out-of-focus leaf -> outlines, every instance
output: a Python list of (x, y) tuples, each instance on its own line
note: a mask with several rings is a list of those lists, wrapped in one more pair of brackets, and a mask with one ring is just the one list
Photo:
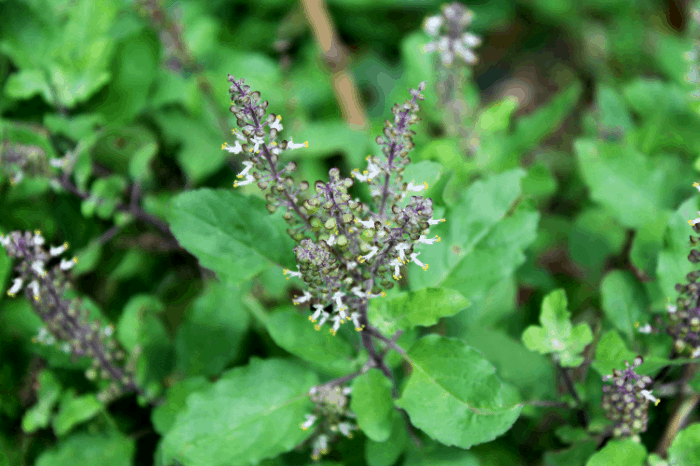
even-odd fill
[(60, 403), (58, 412), (52, 423), (53, 429), (57, 436), (62, 436), (69, 432), (72, 428), (94, 417), (101, 410), (101, 405), (94, 394), (88, 394), (80, 396), (76, 396), (74, 391), (71, 390), (65, 394)]
[(606, 444), (603, 448), (592, 456), (586, 464), (586, 466), (608, 466), (612, 464), (619, 466), (643, 466), (647, 453), (645, 447), (641, 444), (629, 439), (623, 440), (612, 440)]
[(350, 408), (357, 416), (357, 422), (359, 426), (369, 439), (378, 442), (384, 442), (390, 437), (392, 430), (394, 407), (392, 396), (392, 383), (379, 369), (372, 369), (353, 380)]
[(58, 380), (53, 373), (48, 370), (43, 370), (38, 377), (39, 387), (37, 391), (37, 400), (36, 404), (26, 411), (22, 418), (22, 431), (30, 433), (42, 428), (47, 427), (52, 416), (52, 412), (54, 407), (58, 401), (62, 388)]
[(695, 423), (678, 432), (669, 449), (669, 462), (675, 466), (696, 466), (700, 465), (700, 423)]
[(135, 451), (135, 440), (128, 438), (117, 432), (91, 434), (85, 433), (76, 433), (60, 443), (56, 447), (46, 451), (40, 455), (36, 462), (36, 466), (72, 466), (92, 464), (104, 466), (131, 466)]

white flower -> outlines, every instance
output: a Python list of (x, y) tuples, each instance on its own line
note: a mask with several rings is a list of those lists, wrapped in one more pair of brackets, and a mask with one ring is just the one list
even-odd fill
[(38, 230), (36, 230), (33, 239), (33, 244), (37, 246), (40, 246), (44, 244), (44, 239), (41, 235), (41, 232)]
[(293, 303), (296, 305), (309, 301), (312, 297), (311, 293), (307, 291), (304, 291), (303, 296), (299, 297), (293, 299)]
[(358, 256), (358, 260), (360, 263), (364, 263), (365, 261), (370, 259), (376, 255), (379, 250), (377, 246), (372, 246), (369, 253), (363, 256)]
[(700, 346), (693, 351), (691, 358), (695, 358), (700, 357)]
[(700, 190), (700, 183), (696, 182), (691, 185), (696, 188), (699, 192)]
[(427, 271), (428, 267), (429, 267), (428, 264), (425, 264), (423, 263), (419, 260), (417, 258), (418, 255), (422, 253), (419, 252), (417, 253), (412, 253), (410, 256), (411, 260), (415, 263), (422, 268)]
[(350, 387), (344, 387), (342, 390), (343, 395), (347, 395), (351, 394), (352, 390), (352, 388)]
[[(688, 219), (688, 223), (691, 225), (694, 225), (700, 223), (700, 218), (695, 218), (697, 219), (689, 220)], [(700, 211), (698, 211), (699, 216), (700, 215)]]
[(334, 234), (331, 234), (326, 242), (329, 246), (333, 246), (336, 242), (336, 238)]
[(307, 430), (313, 425), (317, 418), (316, 416), (307, 414), (304, 416), (306, 417), (306, 421), (301, 425), (302, 430)]
[(350, 271), (356, 268), (358, 264), (357, 262), (352, 261), (347, 263), (347, 269)]
[(639, 327), (639, 323), (636, 323), (635, 326), (638, 327), (638, 332), (641, 333), (645, 334), (649, 334), (652, 332), (652, 328), (650, 324), (648, 323), (643, 326)]
[(16, 293), (20, 291), (23, 285), (23, 281), (21, 278), (17, 278), (13, 280), (13, 285), (7, 292), (8, 296), (13, 297), (17, 294)]
[(234, 146), (230, 146), (226, 143), (222, 144), (222, 149), (234, 154), (239, 154), (243, 152), (243, 149), (239, 141), (236, 141), (235, 145)]
[(336, 291), (332, 298), (336, 301), (336, 305), (338, 310), (342, 310), (346, 309), (346, 307), (341, 300), (342, 297), (346, 294), (340, 291)]
[(24, 176), (24, 174), (22, 171), (18, 171), (10, 181), (11, 185), (14, 185), (19, 183), (23, 180)]
[(406, 262), (405, 250), (410, 249), (410, 244), (403, 242), (404, 243), (399, 243), (395, 248), (398, 252), (399, 256), (399, 260), (402, 262)]
[(250, 184), (254, 182), (255, 182), (255, 178), (250, 174), (246, 174), (246, 178), (244, 181), (240, 181), (236, 180), (234, 183), (234, 187), (243, 186)]
[(428, 220), (429, 225), (434, 225), (439, 223), (447, 221), (443, 218), (441, 219), (432, 219)]
[(310, 321), (315, 323), (319, 316), (324, 313), (324, 306), (320, 304), (314, 304), (313, 306), (315, 310), (314, 314), (312, 314), (309, 318)]
[(397, 259), (393, 259), (389, 264), (389, 265), (394, 267), (394, 271), (393, 278), (398, 281), (401, 277), (400, 272), (400, 268), (401, 262)]
[(104, 335), (108, 337), (112, 336), (113, 332), (114, 332), (114, 328), (112, 325), (108, 325), (104, 330)]
[(356, 331), (361, 331), (363, 327), (364, 326), (360, 324), (360, 314), (357, 312), (353, 312), (350, 316), (350, 318), (355, 326)]
[(672, 314), (676, 312), (677, 312), (677, 306), (669, 303), (667, 306), (667, 311)]
[(340, 315), (336, 315), (332, 318), (334, 323), (332, 329), (329, 331), (334, 335), (336, 335), (338, 328), (339, 330), (340, 325), (343, 320)]
[(5, 247), (9, 246), (10, 242), (10, 238), (3, 235), (0, 235), (0, 244), (1, 244)]
[(356, 169), (350, 174), (361, 182), (370, 181), (377, 176), (381, 173), (381, 169), (379, 165), (375, 164), (373, 159), (368, 156), (367, 158), (368, 162), (368, 169), (364, 170), (362, 174), (359, 173), (359, 170)]
[(290, 276), (286, 277), (287, 280), (292, 277), (300, 278), (302, 277), (302, 273), (299, 271), (299, 267), (297, 264), (297, 267), (298, 271), (292, 271), (288, 269), (284, 269), (283, 273), (284, 273), (285, 276), (288, 275)]
[(354, 286), (356, 287), (351, 288), (351, 292), (357, 296), (361, 298), (363, 298), (365, 297), (365, 293), (363, 292), (359, 286)]
[(373, 229), (374, 227), (375, 221), (371, 220), (365, 220), (365, 221), (355, 218), (355, 223), (359, 223), (365, 228), (369, 229)]
[(43, 262), (39, 261), (34, 261), (31, 265), (32, 270), (42, 277), (46, 275), (46, 271), (43, 268)]
[(656, 405), (658, 405), (660, 401), (660, 400), (652, 395), (650, 391), (646, 390), (641, 390), (641, 392), (640, 393), (648, 400), (652, 402)]
[(322, 312), (321, 315), (321, 319), (318, 324), (317, 324), (314, 326), (316, 331), (320, 330), (320, 328), (330, 316), (330, 314), (325, 312)]
[(353, 427), (352, 424), (345, 422), (338, 424), (338, 428), (340, 432), (344, 435), (349, 438), (352, 438), (352, 433), (350, 432), (354, 429), (354, 425)]
[(39, 289), (39, 284), (36, 280), (31, 282), (30, 282), (29, 286), (31, 289), (33, 293), (34, 299), (37, 300), (39, 299), (39, 294), (40, 296)]
[(71, 259), (73, 260), (64, 260), (66, 259), (61, 260), (60, 265), (60, 270), (65, 271), (71, 269), (76, 263), (77, 265), (78, 259), (76, 258)]
[(434, 37), (438, 36), (439, 30), (443, 23), (443, 18), (441, 15), (439, 15), (426, 18), (424, 25), (424, 29), (426, 33)]
[(475, 53), (464, 45), (461, 41), (454, 43), (454, 48), (456, 53), (462, 57), (466, 63), (473, 65), (477, 63), (478, 59)]
[(66, 164), (67, 160), (67, 156), (63, 158), (58, 158), (50, 160), (50, 165), (53, 167), (58, 168), (62, 167)]
[(428, 239), (424, 236), (426, 235), (421, 235), (417, 241), (417, 243), (426, 244), (430, 245), (437, 241), (438, 243), (441, 239), (440, 237), (436, 235), (435, 238)]
[(63, 245), (55, 247), (51, 247), (49, 253), (51, 257), (55, 257), (63, 253), (68, 247), (68, 243), (64, 243)]
[(237, 178), (241, 178), (248, 175), (248, 173), (252, 168), (254, 164), (250, 161), (244, 161), (242, 162), (245, 167), (241, 172), (237, 174)]
[(408, 183), (406, 190), (408, 191), (419, 192), (423, 190), (428, 188), (428, 184), (427, 182), (421, 183), (423, 184), (414, 185), (412, 179), (412, 181)]
[(468, 32), (467, 32), (463, 34), (462, 39), (463, 44), (468, 47), (477, 47), (482, 44), (481, 43), (481, 39), (480, 37), (475, 35)]
[(251, 143), (253, 144), (253, 148), (248, 150), (251, 152), (258, 153), (259, 151), (259, 146), (264, 143), (264, 137), (254, 136), (251, 139)]
[(282, 131), (283, 127), (281, 123), (281, 117), (279, 114), (276, 119), (271, 123), (269, 125), (270, 129), (274, 129), (278, 131)]
[(305, 147), (308, 148), (308, 141), (306, 141), (303, 143), (296, 144), (292, 142), (291, 138), (287, 146), (288, 149), (296, 149)]

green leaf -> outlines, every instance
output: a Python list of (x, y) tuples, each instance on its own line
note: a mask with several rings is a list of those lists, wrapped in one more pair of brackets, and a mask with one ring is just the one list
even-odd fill
[(624, 245), (626, 234), (625, 230), (602, 208), (593, 208), (585, 210), (577, 216), (569, 239), (569, 251), (573, 260), (585, 270), (591, 273), (593, 277), (600, 277), (605, 261), (609, 256), (619, 253)]
[(595, 359), (592, 366), (595, 369), (602, 375), (612, 374), (612, 369), (622, 370), (624, 367), (624, 360), (631, 364), (636, 356), (636, 354), (628, 350), (625, 343), (620, 336), (618, 332), (614, 330), (610, 330), (601, 337), (596, 348)]
[(500, 100), (483, 109), (477, 118), (475, 129), (480, 133), (488, 132), (493, 133), (497, 133), (508, 128), (513, 112), (517, 110), (518, 105), (517, 98), (512, 96), (508, 96)]
[(633, 129), (634, 125), (622, 95), (609, 85), (602, 84), (596, 87), (595, 98), (597, 109), (597, 121), (605, 131), (626, 133)]
[(99, 434), (77, 433), (71, 436), (56, 447), (41, 454), (36, 462), (36, 466), (72, 466), (92, 464), (103, 466), (131, 466), (135, 451), (135, 440), (126, 437), (117, 432)]
[(230, 363), (239, 357), (250, 320), (250, 315), (245, 309), (240, 299), (240, 290), (229, 287), (222, 283), (211, 283), (203, 294), (196, 299), (186, 314), (183, 323), (179, 326), (175, 342), (178, 370), (190, 376), (195, 375), (213, 376), (219, 373)]
[(544, 459), (545, 466), (583, 466), (586, 462), (597, 449), (597, 445), (595, 441), (584, 441), (586, 442), (579, 443), (566, 450), (554, 452), (545, 452)]
[(700, 466), (700, 423), (695, 423), (678, 432), (669, 449), (669, 463), (675, 466)]
[(518, 418), (522, 406), (503, 406), (502, 401), (504, 390), (495, 373), (495, 368), (488, 363), (479, 352), (467, 346), (461, 341), (430, 334), (418, 341), (410, 350), (407, 358), (412, 367), (412, 372), (401, 397), (396, 404), (406, 410), (414, 424), (433, 438), (446, 445), (454, 445), (464, 448), (493, 440), (507, 431)]
[(22, 419), (22, 431), (29, 433), (48, 426), (54, 406), (58, 401), (62, 388), (57, 378), (49, 370), (43, 370), (38, 377), (39, 387), (37, 391), (37, 400), (36, 404), (26, 411)]
[(323, 370), (335, 375), (341, 376), (352, 372), (356, 367), (353, 357), (354, 351), (351, 345), (339, 336), (334, 336), (325, 329), (317, 331), (307, 317), (294, 310), (274, 312), (269, 316), (266, 325), (272, 339), (280, 346), (291, 353), (305, 360), (319, 365)]
[(377, 442), (384, 442), (391, 436), (394, 407), (392, 395), (392, 383), (379, 369), (370, 369), (368, 372), (358, 377), (353, 381), (350, 408), (357, 416), (358, 425), (368, 438)]
[(663, 241), (664, 235), (669, 217), (669, 215), (659, 215), (659, 217), (639, 228), (635, 234), (630, 252), (630, 260), (635, 267), (649, 276), (653, 276), (656, 271), (658, 260), (658, 255), (664, 246)]
[(186, 406), (186, 400), (189, 395), (198, 391), (202, 391), (211, 385), (205, 377), (199, 376), (190, 378), (180, 381), (168, 389), (165, 402), (154, 409), (152, 413), (151, 418), (155, 429), (160, 435), (165, 435), (174, 424), (177, 416)]
[(643, 466), (647, 453), (645, 448), (642, 444), (637, 443), (630, 439), (624, 440), (611, 440), (599, 451), (592, 456), (586, 464), (586, 466), (608, 466), (612, 464), (619, 466)]
[(382, 442), (377, 442), (368, 438), (365, 444), (365, 458), (369, 466), (390, 466), (394, 464), (406, 447), (408, 439), (405, 422), (401, 414), (396, 410), (392, 410), (392, 425), (390, 435), (386, 441)]
[(318, 382), (317, 376), (312, 372), (290, 361), (278, 359), (261, 360), (253, 357), (247, 366), (234, 368), (206, 390), (191, 394), (187, 399), (187, 406), (177, 417), (175, 423), (163, 439), (163, 450), (166, 463), (174, 459), (178, 460), (185, 466), (228, 466), (252, 464), (290, 450), (312, 433), (299, 428), (309, 407), (308, 390)]
[(675, 284), (685, 282), (687, 273), (695, 269), (695, 265), (687, 260), (690, 251), (689, 236), (693, 234), (693, 229), (688, 225), (688, 221), (697, 217), (698, 205), (698, 197), (694, 196), (684, 202), (680, 206), (670, 217), (665, 234), (664, 247), (658, 257), (657, 273), (663, 294), (669, 298), (677, 295)]
[(419, 290), (400, 294), (391, 298), (370, 300), (369, 317), (372, 324), (386, 334), (392, 335), (399, 330), (406, 330), (418, 326), (428, 326), (435, 325), (441, 317), (452, 316), (468, 306), (469, 302), (458, 292), (443, 288), (426, 288)]
[(616, 270), (609, 273), (605, 276), (601, 284), (602, 308), (606, 316), (618, 330), (627, 334), (628, 338), (633, 338), (636, 326), (641, 316), (648, 305), (648, 300), (644, 289), (632, 274), (628, 272)]
[(567, 298), (564, 290), (560, 289), (548, 294), (543, 301), (540, 317), (541, 326), (529, 326), (523, 333), (522, 340), (526, 347), (532, 351), (537, 351), (542, 354), (555, 353), (563, 367), (578, 367), (583, 361), (583, 357), (579, 355), (583, 350), (593, 339), (592, 333), (588, 324), (583, 323), (573, 328), (570, 318), (570, 313), (567, 309)]
[(692, 181), (688, 172), (679, 158), (671, 155), (657, 156), (652, 160), (628, 144), (618, 144), (589, 139), (577, 139), (574, 143), (574, 148), (584, 181), (590, 190), (592, 199), (604, 206), (613, 217), (625, 227), (638, 228), (651, 222), (658, 217), (661, 211), (671, 208), (678, 200), (678, 196), (685, 192)]
[(290, 268), (295, 264), (292, 240), (284, 232), (284, 227), (279, 216), (271, 218), (262, 199), (252, 196), (245, 196), (233, 191), (202, 189), (179, 194), (171, 203), (168, 217), (171, 228), (179, 243), (199, 259), (201, 265), (215, 271), (220, 279), (234, 285), (255, 275), (269, 266), (269, 260)]
[(69, 432), (72, 428), (94, 417), (101, 409), (101, 405), (94, 394), (88, 394), (80, 396), (75, 396), (75, 392), (71, 389), (63, 398), (59, 406), (59, 410), (52, 423), (53, 429), (57, 436), (62, 436)]

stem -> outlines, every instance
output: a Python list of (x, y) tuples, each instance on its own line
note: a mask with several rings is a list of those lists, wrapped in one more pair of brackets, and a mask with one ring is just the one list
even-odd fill
[(390, 379), (394, 385), (392, 391), (395, 395), (395, 387), (393, 374), (376, 350), (372, 338), (371, 339), (372, 334), (367, 315), (367, 303), (365, 302), (359, 307), (360, 317), (360, 324), (365, 327), (361, 334), (363, 347), (368, 351), (370, 360), (373, 364), (373, 367), (377, 367), (384, 373), (386, 377)]
[(573, 397), (576, 403), (579, 408), (577, 413), (579, 420), (584, 427), (584, 428), (588, 428), (589, 422), (588, 415), (586, 411), (581, 407), (582, 401), (577, 392), (573, 382), (568, 373), (564, 368), (557, 364), (559, 370), (563, 377), (566, 387), (568, 391)]

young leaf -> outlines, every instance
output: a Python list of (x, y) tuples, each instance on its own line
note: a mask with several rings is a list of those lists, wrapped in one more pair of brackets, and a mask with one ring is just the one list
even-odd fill
[(128, 438), (117, 432), (92, 434), (84, 433), (76, 433), (54, 448), (46, 451), (40, 455), (36, 462), (36, 466), (72, 466), (92, 464), (103, 466), (131, 466), (135, 451), (135, 440)]
[(61, 436), (70, 431), (73, 427), (90, 419), (100, 411), (101, 405), (94, 394), (88, 394), (80, 396), (75, 396), (75, 392), (71, 389), (63, 398), (60, 403), (58, 413), (52, 423), (53, 429), (57, 436)]
[(412, 367), (412, 373), (397, 404), (408, 412), (412, 423), (443, 444), (454, 445), (464, 448), (493, 440), (507, 431), (517, 419), (521, 410), (521, 405), (503, 406), (503, 386), (495, 374), (495, 368), (487, 362), (479, 352), (457, 340), (430, 334), (418, 341), (408, 353), (408, 360)]
[(647, 453), (645, 447), (641, 444), (629, 439), (624, 440), (611, 440), (599, 451), (592, 456), (586, 464), (586, 466), (608, 466), (613, 464), (617, 466), (643, 466)]
[(377, 369), (372, 369), (353, 381), (350, 408), (357, 416), (357, 421), (359, 426), (368, 438), (377, 442), (384, 442), (389, 438), (392, 429), (394, 406), (391, 387), (392, 383)]
[(675, 466), (696, 466), (700, 465), (700, 423), (696, 423), (678, 432), (669, 449), (669, 463)]
[(648, 305), (648, 300), (644, 289), (631, 273), (619, 270), (615, 270), (605, 276), (601, 284), (602, 306), (604, 313), (617, 329), (627, 334), (628, 339), (635, 335), (635, 327)]
[(252, 358), (248, 366), (233, 368), (209, 388), (192, 394), (187, 399), (187, 406), (177, 417), (175, 423), (162, 440), (165, 463), (176, 459), (185, 466), (203, 465), (212, 466), (230, 466), (233, 459), (237, 465), (252, 464), (290, 450), (307, 437), (312, 432), (302, 430), (300, 426), (310, 406), (307, 390), (318, 382), (316, 374), (288, 360)]
[(583, 362), (583, 357), (579, 355), (583, 350), (593, 339), (590, 327), (585, 322), (573, 328), (570, 318), (570, 314), (567, 308), (567, 299), (564, 290), (559, 289), (547, 295), (543, 301), (540, 317), (541, 326), (529, 326), (523, 333), (522, 340), (526, 347), (532, 351), (537, 351), (542, 354), (555, 353), (562, 367), (576, 367)]

